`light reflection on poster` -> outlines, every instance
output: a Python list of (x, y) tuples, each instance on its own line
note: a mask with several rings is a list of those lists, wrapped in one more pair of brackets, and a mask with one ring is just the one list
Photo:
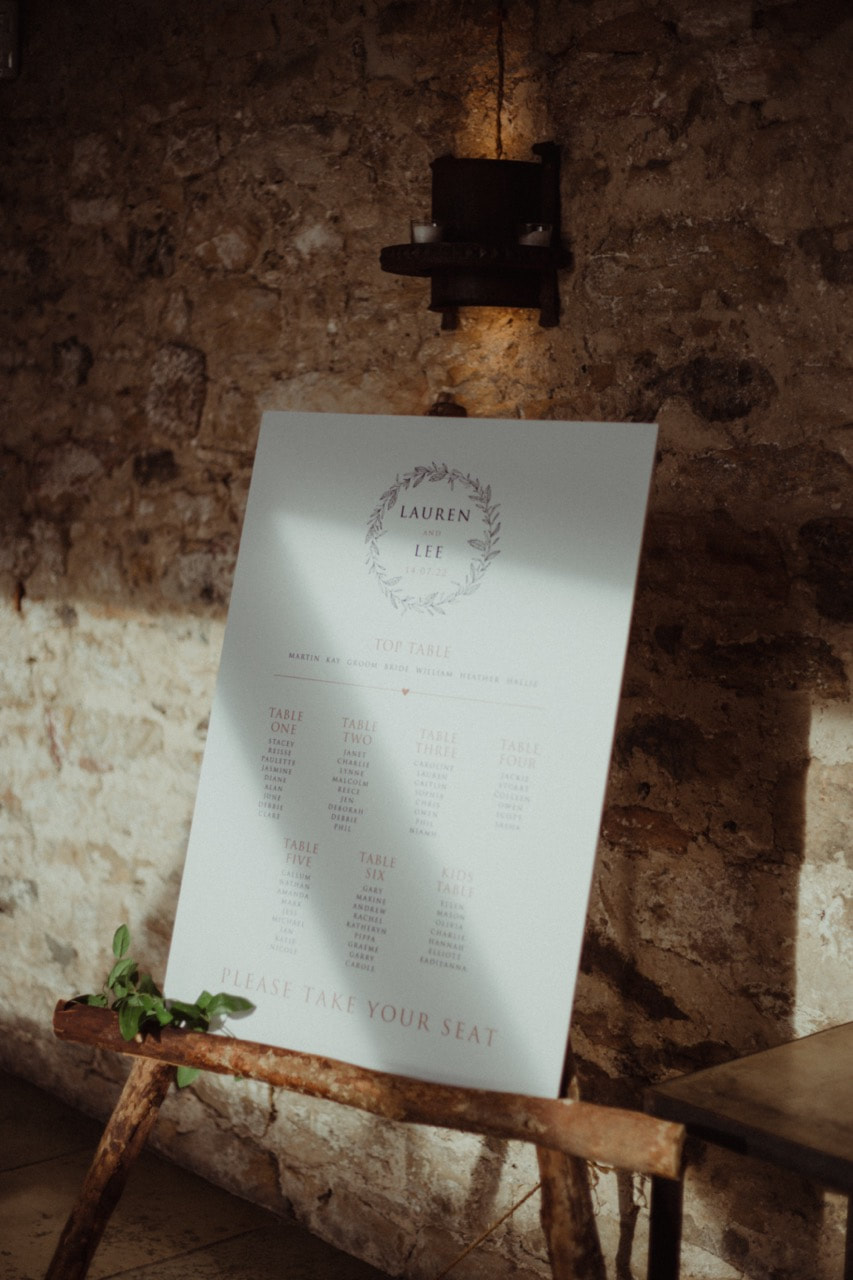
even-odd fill
[(656, 432), (650, 425), (267, 413), (262, 423), (166, 980), (166, 994), (191, 999), (203, 988), (248, 996), (258, 1008), (238, 1030), (254, 1040), (445, 1083), (555, 1096), (560, 1080), (617, 707)]

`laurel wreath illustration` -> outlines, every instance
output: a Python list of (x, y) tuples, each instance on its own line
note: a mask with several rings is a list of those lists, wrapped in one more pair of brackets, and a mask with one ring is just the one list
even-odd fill
[[(370, 571), (393, 606), (403, 612), (410, 610), (443, 615), (446, 606), (462, 596), (471, 594), (477, 590), (490, 563), (501, 552), (497, 547), (500, 529), (499, 505), (492, 503), (491, 486), (482, 486), (479, 480), (446, 465), (433, 462), (430, 466), (419, 466), (402, 476), (398, 475), (395, 481), (381, 497), (368, 522), (366, 538), (368, 553), (366, 562)], [(484, 537), (468, 539), (468, 544), (477, 554), (472, 558), (466, 577), (450, 591), (437, 591), (425, 596), (415, 596), (408, 594), (400, 588), (401, 577), (392, 575), (382, 562), (379, 541), (385, 533), (384, 522), (386, 516), (396, 505), (400, 495), (425, 483), (447, 481), (451, 490), (458, 484), (469, 491), (473, 503), (483, 515)]]

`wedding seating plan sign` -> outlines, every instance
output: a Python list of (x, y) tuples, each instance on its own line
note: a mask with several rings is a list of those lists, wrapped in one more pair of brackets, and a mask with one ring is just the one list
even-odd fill
[(240, 1028), (250, 1039), (432, 1081), (548, 1096), (558, 1094), (615, 722), (656, 433), (653, 425), (486, 420), (270, 412), (262, 423), (166, 978), (166, 994), (190, 998), (201, 988), (247, 996), (257, 1008)]

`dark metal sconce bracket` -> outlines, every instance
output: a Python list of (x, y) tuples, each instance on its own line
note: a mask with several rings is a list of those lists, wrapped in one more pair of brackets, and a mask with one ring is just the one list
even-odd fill
[(430, 241), (388, 246), (380, 252), (381, 269), (403, 275), (431, 278), (430, 309), (443, 313), (443, 328), (455, 327), (456, 310), (462, 306), (521, 307), (539, 309), (541, 326), (552, 327), (559, 323), (558, 269), (568, 266), (570, 258), (561, 241), (560, 210), (560, 149), (555, 143), (540, 143), (532, 148), (540, 162), (469, 159), (442, 156), (432, 162), (432, 222), (423, 226)]

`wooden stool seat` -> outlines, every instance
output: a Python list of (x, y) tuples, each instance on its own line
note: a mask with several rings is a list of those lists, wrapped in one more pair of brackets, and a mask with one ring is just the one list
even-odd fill
[[(646, 1091), (645, 1108), (650, 1114), (685, 1124), (688, 1135), (742, 1154), (765, 1160), (849, 1195), (844, 1280), (853, 1280), (853, 1023), (848, 1023), (774, 1048), (672, 1080)], [(678, 1280), (683, 1184), (653, 1179), (649, 1280)]]

